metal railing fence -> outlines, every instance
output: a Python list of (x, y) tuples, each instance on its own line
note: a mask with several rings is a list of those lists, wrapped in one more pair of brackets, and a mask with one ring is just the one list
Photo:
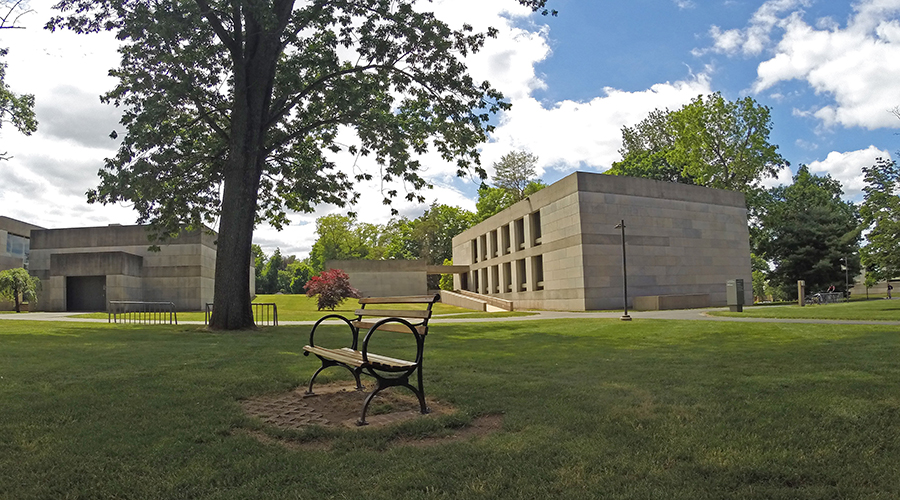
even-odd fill
[(838, 303), (844, 301), (845, 297), (845, 292), (821, 292), (813, 294), (806, 297), (806, 302), (813, 304), (823, 304)]
[(156, 324), (173, 324), (177, 325), (177, 313), (173, 302), (126, 301), (125, 301), (108, 301), (108, 323), (117, 323)]
[[(278, 321), (277, 304), (273, 303), (254, 303), (256, 302), (250, 304), (252, 308), (254, 321), (257, 326), (278, 326)], [(211, 318), (213, 307), (213, 303), (207, 303), (206, 308), (204, 322), (205, 326), (209, 324)]]

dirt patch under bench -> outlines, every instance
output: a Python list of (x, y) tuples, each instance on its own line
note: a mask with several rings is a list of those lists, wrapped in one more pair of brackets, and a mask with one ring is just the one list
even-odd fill
[[(420, 418), (428, 418), (455, 413), (457, 409), (451, 405), (430, 398), (426, 400), (431, 413), (425, 415), (421, 414), (417, 399), (409, 392), (389, 389), (379, 393), (369, 406), (366, 418), (367, 426), (356, 426), (363, 404), (369, 392), (356, 390), (345, 383), (316, 385), (314, 397), (305, 395), (305, 387), (299, 387), (292, 392), (249, 399), (242, 402), (245, 412), (276, 428), (299, 430), (311, 426), (352, 429), (378, 428)], [(487, 415), (476, 419), (468, 426), (453, 431), (450, 435), (431, 438), (397, 440), (396, 445), (425, 446), (440, 444), (482, 436), (498, 431), (502, 426), (502, 415)], [(317, 442), (303, 448), (328, 449), (328, 443)], [(251, 432), (259, 439), (268, 442), (274, 439), (257, 432)]]

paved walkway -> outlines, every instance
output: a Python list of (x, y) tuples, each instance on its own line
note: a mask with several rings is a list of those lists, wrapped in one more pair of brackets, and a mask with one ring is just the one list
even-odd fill
[[(858, 325), (900, 325), (900, 321), (844, 320), (814, 319), (795, 319), (715, 316), (706, 314), (711, 311), (724, 311), (728, 308), (709, 308), (703, 309), (660, 311), (629, 311), (629, 315), (634, 319), (696, 320), (707, 321), (775, 323), (837, 324)], [(478, 322), (493, 322), (528, 321), (550, 319), (616, 319), (622, 316), (622, 312), (573, 312), (551, 311), (533, 311), (538, 314), (527, 316), (499, 317), (493, 318), (457, 318), (436, 316), (431, 319), (430, 324), (444, 324)], [(64, 321), (94, 323), (106, 323), (107, 319), (72, 318), (82, 313), (72, 312), (36, 312), (19, 314), (11, 313), (0, 314), (0, 320), (55, 321)], [(280, 321), (278, 325), (312, 325), (316, 321)], [(179, 324), (189, 324), (202, 325), (203, 321), (180, 321)]]

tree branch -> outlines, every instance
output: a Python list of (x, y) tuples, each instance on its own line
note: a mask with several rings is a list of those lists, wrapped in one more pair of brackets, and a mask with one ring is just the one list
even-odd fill
[[(209, 4), (207, 0), (194, 0), (200, 9), (200, 13), (210, 24), (216, 34), (226, 47), (233, 53), (237, 52), (238, 48), (235, 38), (234, 40), (226, 29)], [(239, 32), (239, 24), (234, 27), (235, 33)]]

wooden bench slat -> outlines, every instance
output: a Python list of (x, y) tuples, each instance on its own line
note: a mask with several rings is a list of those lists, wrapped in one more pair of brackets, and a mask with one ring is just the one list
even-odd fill
[(422, 296), (410, 296), (388, 297), (368, 297), (359, 299), (359, 304), (380, 304), (403, 303), (432, 303), (435, 299), (434, 295), (424, 295)]
[[(417, 363), (409, 361), (371, 353), (368, 353), (367, 356), (370, 363), (378, 365), (382, 365), (392, 367), (398, 367), (402, 368), (415, 366)], [(341, 351), (347, 352), (349, 355), (358, 356), (361, 361), (362, 359), (362, 352), (353, 350), (348, 348), (342, 348)]]
[[(337, 349), (331, 349), (315, 346), (315, 347), (306, 345), (304, 350), (317, 355), (352, 366), (359, 367), (364, 365), (362, 357), (362, 352), (347, 348)], [(369, 364), (375, 367), (396, 368), (408, 368), (416, 366), (416, 363), (380, 355), (369, 353), (368, 358)]]
[(355, 309), (355, 314), (362, 316), (394, 317), (405, 318), (411, 318), (428, 319), (431, 315), (431, 311), (415, 310), (389, 310), (367, 309)]
[(361, 354), (358, 358), (338, 350), (324, 348), (322, 347), (305, 345), (304, 348), (305, 351), (336, 361), (352, 366), (357, 367), (362, 366)]
[[(409, 328), (402, 324), (398, 323), (387, 323), (379, 327), (379, 330), (381, 330), (399, 333), (412, 333)], [(350, 323), (356, 328), (358, 328), (363, 331), (367, 331), (374, 326), (377, 322), (354, 321)], [(420, 335), (424, 335), (427, 329), (427, 327), (423, 325), (414, 326), (414, 327)]]

